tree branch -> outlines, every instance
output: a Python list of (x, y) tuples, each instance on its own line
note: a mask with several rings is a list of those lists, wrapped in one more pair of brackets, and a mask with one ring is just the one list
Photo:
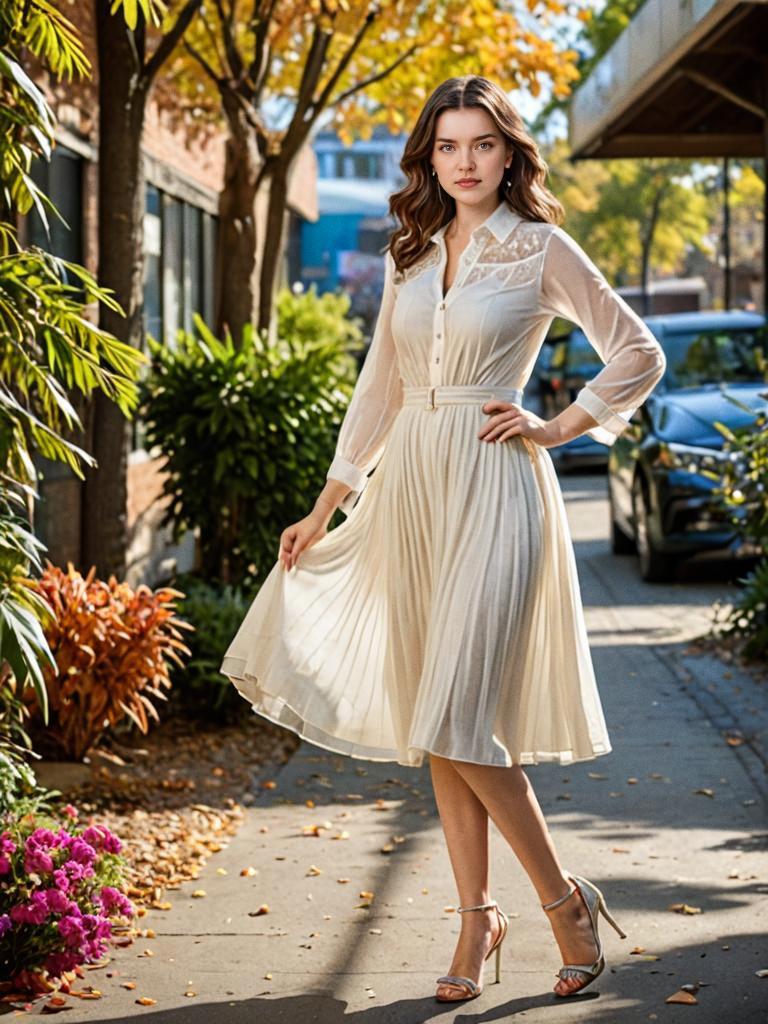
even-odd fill
[(152, 56), (143, 66), (142, 77), (146, 86), (151, 85), (158, 72), (171, 55), (174, 50), (183, 37), (202, 4), (202, 0), (188, 0), (170, 30), (164, 34)]
[(271, 60), (270, 50), (267, 45), (270, 24), (278, 0), (266, 0), (266, 10), (262, 11), (262, 0), (255, 0), (253, 17), (252, 21), (257, 25), (254, 34), (254, 55), (248, 69), (248, 77), (252, 84), (255, 102), (259, 103), (261, 99), (261, 94), (266, 81)]
[(188, 53), (199, 65), (217, 87), (221, 86), (223, 79), (200, 53), (195, 48), (190, 42), (185, 39), (182, 44)]
[(223, 40), (231, 75), (234, 79), (240, 79), (244, 69), (244, 63), (237, 47), (232, 28), (232, 21), (225, 11), (222, 0), (214, 0), (222, 31)]
[(394, 71), (402, 62), (410, 57), (420, 48), (420, 44), (414, 44), (389, 66), (381, 71), (369, 76), (338, 95), (334, 100), (327, 103), (324, 109), (327, 109), (338, 105), (355, 93), (386, 77)]
[(380, 8), (375, 8), (367, 13), (350, 45), (339, 61), (335, 70), (326, 84), (317, 100), (312, 102), (313, 112), (313, 117), (325, 108), (331, 93), (362, 41), (366, 33), (373, 23), (380, 12)]

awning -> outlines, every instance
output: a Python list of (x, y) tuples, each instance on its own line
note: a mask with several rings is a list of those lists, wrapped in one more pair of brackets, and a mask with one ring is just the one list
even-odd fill
[[(572, 159), (652, 157), (712, 158), (731, 157), (762, 157), (768, 169), (768, 0), (647, 0), (578, 90), (569, 109), (569, 137)], [(764, 203), (764, 309), (768, 307), (768, 187)]]

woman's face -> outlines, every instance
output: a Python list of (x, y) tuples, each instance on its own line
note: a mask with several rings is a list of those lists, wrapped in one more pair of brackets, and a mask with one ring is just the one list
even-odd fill
[[(505, 168), (512, 164), (513, 154), (506, 151), (504, 139), (490, 115), (483, 109), (471, 107), (444, 111), (437, 117), (431, 162), (441, 187), (459, 203), (484, 206), (492, 196), (495, 204)], [(459, 184), (464, 179), (473, 179), (475, 184)]]

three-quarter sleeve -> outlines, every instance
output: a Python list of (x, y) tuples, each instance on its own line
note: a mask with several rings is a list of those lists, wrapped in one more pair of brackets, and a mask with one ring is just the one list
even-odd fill
[(339, 506), (347, 515), (368, 482), (368, 477), (383, 454), (387, 435), (403, 400), (402, 382), (391, 327), (392, 312), (395, 298), (393, 279), (395, 264), (389, 249), (385, 255), (384, 285), (380, 307), (372, 337), (339, 431), (335, 453), (325, 478), (339, 480), (351, 488)]
[(566, 318), (580, 326), (605, 366), (579, 390), (574, 400), (597, 420), (598, 425), (585, 431), (590, 437), (610, 446), (629, 424), (630, 417), (650, 394), (664, 372), (666, 359), (658, 340), (640, 317), (608, 283), (603, 274), (574, 239), (559, 226), (555, 226), (548, 239), (542, 270), (540, 304), (542, 311)]

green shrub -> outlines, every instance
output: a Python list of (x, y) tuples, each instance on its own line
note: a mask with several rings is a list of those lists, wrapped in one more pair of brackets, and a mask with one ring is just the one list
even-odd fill
[(728, 613), (721, 634), (735, 636), (743, 641), (742, 654), (746, 659), (768, 661), (768, 559), (763, 559), (754, 570), (741, 580), (745, 587), (738, 600)]
[(344, 295), (316, 295), (313, 290), (303, 295), (280, 295), (281, 322), (275, 342), (247, 327), (239, 347), (229, 335), (219, 341), (196, 316), (196, 334), (180, 332), (173, 349), (149, 339), (152, 367), (143, 387), (142, 408), (148, 446), (167, 456), (164, 490), (169, 499), (162, 525), (170, 524), (177, 541), (185, 531), (199, 528), (200, 573), (209, 580), (233, 583), (262, 581), (277, 558), (279, 535), (286, 526), (306, 515), (325, 482), (325, 475), (334, 453), (337, 434), (356, 378), (356, 362), (350, 350), (361, 342), (359, 326), (344, 317), (350, 301)]
[[(719, 482), (714, 491), (730, 514), (731, 522), (741, 539), (754, 544), (763, 557), (755, 570), (739, 581), (744, 584), (744, 589), (726, 617), (721, 633), (736, 636), (743, 641), (742, 653), (749, 659), (768, 660), (768, 414), (760, 412), (750, 424), (733, 431), (719, 423), (715, 424), (725, 437), (724, 450), (731, 453), (731, 459), (723, 462), (719, 472), (707, 472), (707, 476)], [(718, 605), (715, 614), (715, 621), (723, 622)], [(749, 407), (729, 396), (742, 409), (749, 411)]]

